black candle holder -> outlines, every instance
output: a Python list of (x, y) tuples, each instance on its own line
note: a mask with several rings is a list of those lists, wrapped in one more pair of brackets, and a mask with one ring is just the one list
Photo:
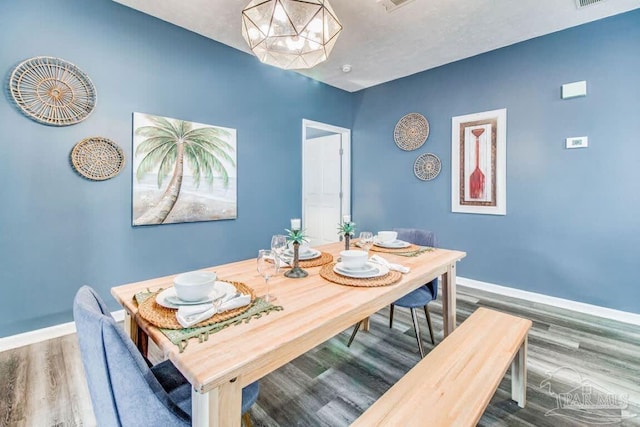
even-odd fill
[(294, 241), (293, 246), (294, 254), (293, 263), (293, 267), (289, 270), (284, 273), (284, 276), (291, 278), (303, 278), (308, 276), (307, 272), (299, 267), (299, 248), (300, 244)]

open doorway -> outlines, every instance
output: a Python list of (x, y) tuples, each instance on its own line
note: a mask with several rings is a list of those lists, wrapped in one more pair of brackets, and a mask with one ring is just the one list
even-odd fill
[(319, 245), (339, 241), (337, 227), (344, 215), (351, 215), (351, 167), (350, 155), (351, 141), (349, 129), (303, 119), (302, 144), (303, 165), (302, 170), (302, 221), (311, 245)]

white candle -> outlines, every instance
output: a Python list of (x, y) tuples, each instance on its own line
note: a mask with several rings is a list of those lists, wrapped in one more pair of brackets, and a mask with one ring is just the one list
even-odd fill
[(301, 220), (298, 218), (293, 218), (295, 219), (291, 219), (291, 231), (300, 230), (301, 226)]
[(343, 223), (350, 223), (351, 221), (351, 216), (349, 215), (344, 215), (343, 218)]

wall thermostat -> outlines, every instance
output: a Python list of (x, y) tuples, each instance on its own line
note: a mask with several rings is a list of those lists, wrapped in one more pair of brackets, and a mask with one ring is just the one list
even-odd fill
[(584, 148), (588, 147), (588, 138), (587, 136), (584, 136), (580, 137), (576, 137), (566, 138), (566, 147), (567, 149), (578, 148)]
[(587, 81), (580, 81), (578, 82), (568, 83), (562, 85), (562, 89), (561, 93), (562, 99), (568, 99), (578, 97), (586, 96), (587, 92)]

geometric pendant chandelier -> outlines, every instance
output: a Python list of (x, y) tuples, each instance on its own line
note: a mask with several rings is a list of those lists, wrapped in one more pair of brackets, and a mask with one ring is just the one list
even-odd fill
[(341, 31), (343, 28), (327, 0), (253, 0), (242, 10), (242, 34), (251, 49), (261, 62), (285, 69), (308, 69), (326, 60), (334, 46)]

